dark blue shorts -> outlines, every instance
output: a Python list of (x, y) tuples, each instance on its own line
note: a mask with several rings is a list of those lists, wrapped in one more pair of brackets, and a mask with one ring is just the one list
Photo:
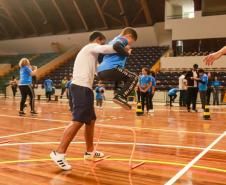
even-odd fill
[(88, 124), (92, 122), (90, 121), (96, 120), (96, 116), (94, 106), (94, 94), (92, 90), (87, 87), (77, 86), (79, 85), (72, 84), (70, 88), (72, 97), (73, 108), (72, 111), (72, 121), (76, 121), (82, 123)]

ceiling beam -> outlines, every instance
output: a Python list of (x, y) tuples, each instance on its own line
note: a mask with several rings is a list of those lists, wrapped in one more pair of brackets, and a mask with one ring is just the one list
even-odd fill
[(89, 29), (87, 24), (84, 18), (78, 5), (76, 1), (77, 0), (72, 0), (74, 6), (82, 22), (84, 27), (85, 27), (86, 31), (90, 30)]
[(151, 15), (148, 5), (147, 0), (140, 0), (141, 5), (143, 9), (147, 24), (150, 25), (152, 25), (153, 21)]
[(108, 17), (115, 21), (116, 22), (123, 25), (123, 23), (120, 19), (116, 18), (109, 14), (105, 12), (103, 14)]
[(21, 36), (24, 36), (25, 35), (23, 31), (20, 27), (19, 25), (12, 15), (10, 10), (9, 9), (7, 4), (5, 0), (2, 0), (1, 6), (8, 18), (13, 25), (19, 32)]
[(37, 34), (38, 36), (38, 32), (35, 26), (27, 13), (24, 9), (21, 3), (22, 2), (20, 2), (17, 0), (16, 3), (17, 3), (17, 7), (26, 19), (28, 23), (29, 23), (33, 30), (36, 36)]
[(38, 0), (33, 0), (33, 3), (41, 16), (43, 17), (43, 24), (44, 24), (48, 25), (51, 30), (50, 33), (54, 34), (55, 33), (52, 25), (50, 23), (49, 25), (48, 19), (40, 6), (37, 1)]
[(143, 8), (140, 8), (138, 12), (137, 12), (135, 16), (131, 22), (131, 25), (133, 25), (139, 16), (143, 11)]
[(52, 2), (58, 13), (67, 31), (70, 32), (70, 28), (62, 12), (60, 8), (56, 2), (56, 0), (52, 0)]
[(102, 11), (103, 10), (109, 1), (110, 0), (105, 0), (102, 6), (101, 7)]
[(4, 31), (4, 35), (8, 38), (10, 38), (10, 36), (7, 30), (3, 24), (1, 22), (0, 24), (0, 28), (2, 31), (3, 33)]
[(99, 14), (101, 18), (103, 23), (104, 23), (104, 26), (107, 30), (108, 26), (104, 16), (103, 12), (97, 0), (94, 0), (94, 2), (98, 11)]
[(122, 14), (125, 25), (126, 26), (128, 27), (129, 26), (129, 22), (127, 17), (125, 13), (125, 10), (123, 4), (121, 0), (118, 0), (118, 4), (120, 9), (120, 11), (123, 15)]

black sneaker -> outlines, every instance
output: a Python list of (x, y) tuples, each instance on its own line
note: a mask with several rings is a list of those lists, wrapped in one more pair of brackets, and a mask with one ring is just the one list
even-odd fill
[(19, 116), (24, 116), (25, 114), (25, 112), (23, 111), (19, 111)]
[(113, 98), (113, 102), (119, 105), (127, 110), (131, 110), (133, 108), (126, 102), (128, 101), (124, 100), (126, 99), (118, 95)]
[(29, 112), (33, 115), (36, 115), (39, 114), (35, 111), (34, 111)]

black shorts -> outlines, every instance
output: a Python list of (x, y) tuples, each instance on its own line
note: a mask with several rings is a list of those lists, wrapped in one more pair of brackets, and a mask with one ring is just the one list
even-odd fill
[(72, 113), (72, 121), (76, 121), (82, 123), (88, 124), (92, 122), (90, 121), (96, 120), (96, 116), (94, 106), (94, 94), (92, 90), (87, 87), (77, 86), (79, 85), (72, 84), (70, 88), (72, 97), (73, 108)]

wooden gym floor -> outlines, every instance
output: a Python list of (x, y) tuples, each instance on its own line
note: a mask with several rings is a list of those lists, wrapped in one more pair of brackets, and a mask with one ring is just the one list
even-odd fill
[[(72, 171), (63, 172), (57, 168), (49, 158), (49, 154), (57, 145), (64, 129), (70, 121), (71, 117), (66, 102), (56, 102), (47, 103), (43, 101), (36, 103), (37, 111), (39, 112), (38, 116), (33, 117), (29, 115), (29, 110), (28, 108), (26, 117), (18, 117), (19, 98), (14, 101), (11, 99), (0, 99), (0, 146), (1, 150), (0, 157), (0, 185), (72, 185), (157, 185), (161, 184), (200, 185), (221, 185), (226, 184), (226, 106), (211, 107), (211, 120), (206, 121), (202, 119), (202, 113), (188, 113), (185, 109), (177, 107), (170, 108), (163, 106), (155, 106), (155, 111), (152, 115), (139, 117), (135, 116), (135, 110), (127, 111), (110, 102), (106, 103), (103, 110), (96, 109), (98, 117), (96, 125), (95, 142), (100, 135), (97, 150), (102, 151), (111, 157), (99, 162), (83, 161), (83, 155), (84, 151), (83, 128), (69, 148), (67, 155), (70, 163), (73, 167)], [(136, 146), (134, 154), (132, 158), (132, 166), (144, 161), (144, 164), (134, 169), (130, 169), (129, 161), (134, 144), (134, 139), (136, 139)]]

